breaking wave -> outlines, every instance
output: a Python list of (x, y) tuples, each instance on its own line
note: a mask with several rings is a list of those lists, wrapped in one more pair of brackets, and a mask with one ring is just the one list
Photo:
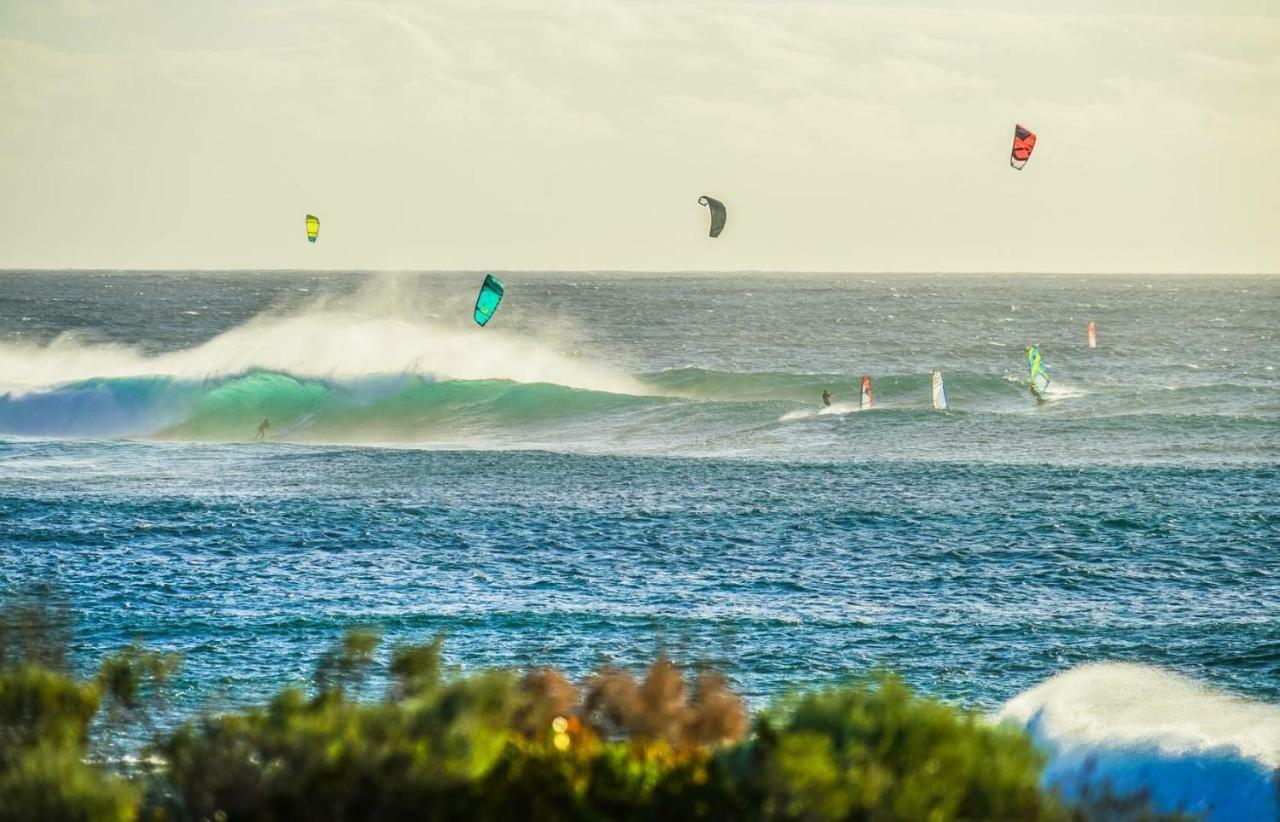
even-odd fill
[(525, 383), (551, 383), (572, 388), (638, 394), (644, 390), (635, 380), (610, 367), (559, 354), (553, 344), (503, 331), (447, 327), (400, 316), (372, 316), (366, 311), (315, 310), (292, 316), (264, 315), (192, 348), (149, 356), (129, 346), (90, 343), (73, 335), (63, 335), (44, 346), (0, 344), (0, 390), (16, 391), (88, 380), (142, 377), (168, 378), (179, 381), (208, 381), (260, 371), (291, 375), (301, 379), (351, 380), (381, 374), (412, 374), (435, 380), (506, 380)]
[(1071, 797), (1087, 789), (1109, 788), (1119, 794), (1145, 793), (1160, 810), (1189, 812), (1213, 820), (1274, 819), (1280, 817), (1277, 771), (1280, 766), (1280, 706), (1246, 700), (1212, 689), (1185, 677), (1152, 667), (1132, 664), (1105, 663), (1081, 666), (1052, 678), (1011, 699), (996, 716), (1025, 726), (1051, 757), (1045, 779)]
[[(247, 440), (264, 417), (271, 421), (270, 440), (300, 442), (479, 445), (486, 447), (557, 446), (658, 451), (673, 443), (695, 452), (763, 448), (791, 454), (798, 438), (819, 456), (832, 447), (821, 427), (856, 421), (862, 429), (932, 422), (929, 373), (874, 374), (875, 415), (856, 415), (859, 373), (733, 372), (686, 366), (636, 375), (607, 363), (572, 354), (549, 330), (535, 334), (448, 324), (386, 294), (349, 304), (315, 304), (292, 314), (264, 314), (193, 347), (160, 353), (64, 334), (43, 345), (0, 343), (0, 435), (83, 438), (126, 437), (219, 442)], [(1076, 416), (1116, 417), (1112, 427), (1123, 429), (1129, 417), (1160, 426), (1163, 415), (1200, 417), (1202, 393), (1238, 391), (1243, 401), (1256, 402), (1252, 388), (1210, 385), (1196, 392), (1162, 392), (1162, 407), (1154, 415), (1146, 397), (1125, 398), (1118, 387), (1068, 388), (1064, 384), (1058, 400), (1040, 409), (1068, 422)], [(946, 371), (952, 418), (1038, 413), (1018, 375)], [(854, 445), (883, 456), (893, 450), (896, 439), (879, 438)], [(1228, 421), (1232, 426), (1267, 426), (1270, 420), (1254, 415)], [(835, 395), (832, 409), (819, 409), (824, 389)]]
[(356, 442), (399, 442), (426, 439), (454, 440), (462, 433), (536, 426), (567, 419), (583, 419), (655, 402), (637, 395), (587, 390), (545, 383), (522, 383), (509, 380), (436, 380), (417, 374), (372, 375), (350, 379), (323, 379), (276, 372), (261, 371), (197, 381), (168, 377), (125, 377), (72, 382), (52, 389), (0, 396), (0, 429), (9, 434), (69, 437), (146, 437), (206, 441), (244, 441), (263, 417), (272, 420), (271, 438), (292, 441)]

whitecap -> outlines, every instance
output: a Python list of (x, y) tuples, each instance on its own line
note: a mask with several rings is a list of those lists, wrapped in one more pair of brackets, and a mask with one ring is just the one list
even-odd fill
[(994, 717), (1024, 726), (1051, 757), (1044, 779), (1071, 795), (1083, 789), (1109, 786), (1118, 793), (1146, 792), (1159, 809), (1203, 814), (1210, 820), (1274, 819), (1280, 811), (1272, 775), (1280, 765), (1280, 706), (1238, 698), (1180, 675), (1150, 666), (1122, 663), (1083, 665), (1051, 678), (1009, 700)]

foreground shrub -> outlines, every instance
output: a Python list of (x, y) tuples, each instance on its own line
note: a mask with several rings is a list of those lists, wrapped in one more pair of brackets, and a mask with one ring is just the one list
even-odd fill
[(1069, 808), (1039, 787), (1043, 761), (1021, 730), (989, 725), (978, 716), (916, 695), (890, 674), (783, 700), (751, 721), (741, 699), (715, 673), (703, 672), (692, 680), (662, 656), (641, 676), (606, 668), (578, 686), (556, 671), (455, 673), (442, 663), (440, 642), (394, 650), (389, 669), (390, 684), (381, 700), (360, 700), (375, 664), (378, 637), (355, 631), (318, 661), (313, 693), (287, 688), (262, 707), (196, 718), (156, 740), (144, 762), (159, 761), (158, 769), (132, 765), (130, 780), (112, 775), (103, 761), (122, 762), (111, 730), (127, 725), (154, 732), (153, 714), (178, 661), (131, 646), (104, 661), (97, 675), (84, 682), (46, 666), (61, 664), (62, 655), (42, 649), (37, 620), (23, 618), (20, 641), (7, 640), (0, 620), (0, 820), (384, 820), (417, 819), (647, 820), (692, 819), (791, 820), (1158, 820), (1145, 799), (1096, 794)]
[[(0, 647), (6, 648), (0, 668), (0, 822), (39, 820), (78, 820), (107, 822), (134, 819), (139, 801), (138, 791), (121, 779), (87, 763), (89, 730), (101, 700), (97, 683), (81, 683), (67, 675), (44, 668), (33, 660), (61, 659), (51, 649), (25, 646), (0, 626)], [(20, 624), (23, 642), (31, 640), (30, 623), (24, 619)]]
[[(1038, 788), (1042, 762), (1026, 735), (915, 695), (892, 676), (788, 700), (757, 718), (750, 738), (744, 706), (717, 675), (703, 675), (690, 690), (678, 668), (660, 657), (639, 681), (623, 671), (605, 670), (578, 689), (554, 671), (535, 671), (520, 679), (497, 671), (450, 679), (442, 673), (438, 644), (397, 651), (392, 667), (396, 679), (386, 699), (375, 704), (349, 701), (341, 688), (327, 688), (310, 700), (297, 690), (286, 691), (264, 709), (203, 719), (180, 730), (162, 748), (183, 807), (198, 819), (224, 812), (229, 819), (473, 819), (477, 818), (612, 819), (709, 818), (768, 819), (1065, 819), (1063, 808)], [(327, 670), (345, 670), (338, 650), (325, 656)], [(347, 640), (345, 647), (369, 658), (368, 642)]]
[(67, 645), (72, 632), (69, 612), (44, 593), (0, 609), (0, 820), (75, 820), (112, 822), (137, 818), (142, 792), (137, 785), (96, 764), (110, 758), (121, 760), (115, 744), (131, 724), (152, 729), (152, 711), (168, 678), (177, 670), (179, 660), (132, 646), (103, 660), (96, 675), (83, 682), (67, 672)]
[(0, 819), (4, 822), (30, 822), (34, 820), (82, 820), (86, 822), (123, 822), (136, 818), (139, 798), (137, 789), (123, 780), (84, 763), (75, 750), (56, 746), (42, 746), (8, 758), (8, 763), (0, 769)]
[(974, 714), (959, 711), (935, 701), (916, 697), (897, 678), (882, 676), (860, 686), (801, 696), (759, 718), (754, 746), (754, 772), (748, 779), (758, 793), (757, 802), (764, 817), (792, 819), (1040, 819), (1056, 817), (1058, 809), (1038, 788), (1043, 762), (1026, 735), (1015, 729), (990, 726)]

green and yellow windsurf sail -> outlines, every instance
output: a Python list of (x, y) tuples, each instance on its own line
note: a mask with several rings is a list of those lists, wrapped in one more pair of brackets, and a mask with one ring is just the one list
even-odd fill
[(1029, 384), (1032, 390), (1038, 394), (1043, 394), (1049, 386), (1051, 381), (1044, 369), (1042, 356), (1038, 346), (1032, 345), (1026, 348), (1029, 377)]

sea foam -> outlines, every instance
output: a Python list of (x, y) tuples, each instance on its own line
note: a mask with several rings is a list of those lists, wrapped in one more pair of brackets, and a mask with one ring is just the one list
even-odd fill
[(1188, 678), (1157, 668), (1134, 664), (1102, 663), (1082, 666), (1053, 677), (1013, 698), (997, 713), (997, 719), (1014, 721), (1027, 729), (1051, 757), (1045, 779), (1071, 796), (1106, 787), (1120, 794), (1145, 792), (1160, 809), (1188, 811), (1214, 820), (1275, 819), (1280, 813), (1275, 772), (1280, 766), (1280, 706), (1250, 701), (1215, 690)]
[(97, 378), (154, 377), (200, 380), (261, 371), (284, 373), (303, 378), (346, 379), (376, 374), (415, 374), (437, 380), (506, 380), (522, 383), (549, 383), (579, 389), (635, 394), (648, 393), (638, 381), (610, 366), (562, 354), (552, 342), (510, 331), (441, 324), (381, 301), (355, 300), (342, 304), (317, 303), (292, 314), (264, 314), (192, 348), (152, 355), (129, 346), (95, 342), (67, 333), (44, 345), (0, 343), (0, 391), (20, 391)]

